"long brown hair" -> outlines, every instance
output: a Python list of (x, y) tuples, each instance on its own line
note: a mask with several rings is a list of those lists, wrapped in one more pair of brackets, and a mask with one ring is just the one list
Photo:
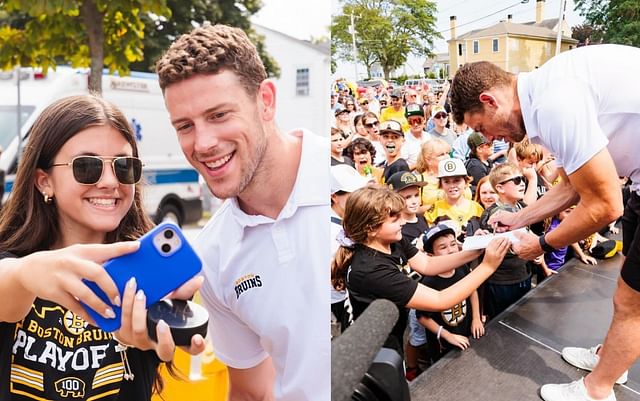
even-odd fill
[[(81, 95), (63, 98), (46, 107), (34, 123), (28, 134), (28, 141), (18, 167), (17, 173), (11, 195), (0, 213), (0, 249), (22, 256), (41, 250), (48, 250), (60, 235), (60, 228), (58, 224), (58, 212), (55, 202), (47, 205), (35, 185), (36, 169), (48, 170), (57, 154), (65, 143), (82, 130), (94, 126), (110, 126), (119, 131), (132, 147), (134, 157), (139, 155), (134, 135), (125, 116), (117, 107), (95, 95)], [(144, 211), (141, 196), (141, 183), (136, 184), (133, 204), (117, 228), (106, 235), (106, 243), (136, 239), (154, 226)]]
[[(370, 233), (379, 228), (388, 217), (398, 215), (405, 208), (405, 201), (399, 194), (386, 187), (369, 186), (359, 189), (350, 194), (346, 201), (343, 223), (343, 227), (346, 236), (356, 244), (366, 244)], [(331, 268), (331, 280), (335, 289), (342, 290), (346, 288), (346, 273), (352, 259), (354, 251), (353, 247), (340, 246), (336, 252)]]
[[(78, 95), (57, 100), (43, 110), (34, 123), (28, 134), (28, 141), (19, 164), (11, 196), (0, 213), (0, 250), (9, 251), (18, 256), (24, 256), (37, 251), (48, 250), (60, 235), (60, 227), (58, 221), (58, 212), (55, 201), (49, 204), (45, 203), (35, 184), (37, 169), (48, 170), (57, 154), (65, 143), (81, 131), (94, 126), (110, 126), (119, 131), (131, 146), (133, 156), (138, 157), (138, 149), (133, 132), (124, 114), (114, 105), (95, 95)], [(137, 239), (152, 228), (153, 224), (144, 210), (141, 195), (141, 183), (137, 183), (135, 189), (133, 204), (116, 229), (106, 235), (105, 243)], [(158, 393), (162, 392), (163, 384), (161, 376), (157, 373), (153, 385), (153, 391)], [(175, 371), (172, 364), (168, 363), (167, 368), (174, 375)]]

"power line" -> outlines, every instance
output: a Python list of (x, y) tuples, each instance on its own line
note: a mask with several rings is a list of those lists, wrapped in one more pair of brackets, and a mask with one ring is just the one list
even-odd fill
[[(465, 23), (464, 24), (456, 25), (456, 29), (479, 21), (492, 16), (500, 13), (504, 11), (517, 6), (525, 3), (529, 1), (527, 0), (523, 0), (497, 11), (492, 13), (476, 19)], [(438, 32), (438, 34), (441, 34), (450, 30), (450, 28), (446, 29)]]

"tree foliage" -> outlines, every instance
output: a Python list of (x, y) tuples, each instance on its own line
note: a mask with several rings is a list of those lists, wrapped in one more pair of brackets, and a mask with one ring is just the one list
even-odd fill
[(366, 66), (368, 75), (371, 76), (371, 67), (376, 63), (380, 64), (387, 80), (392, 71), (405, 63), (409, 54), (420, 56), (431, 56), (435, 38), (442, 38), (435, 28), (436, 16), (436, 3), (428, 0), (342, 0), (342, 14), (333, 17), (331, 28), (332, 40), (335, 44), (335, 51), (332, 56), (344, 60), (353, 61), (352, 40), (350, 29), (352, 13), (355, 18), (354, 22), (358, 60)]
[(16, 65), (40, 67), (45, 71), (61, 62), (67, 62), (76, 67), (91, 67), (89, 85), (92, 90), (101, 91), (101, 82), (102, 70), (105, 65), (111, 72), (117, 71), (122, 74), (127, 74), (129, 63), (141, 60), (143, 56), (142, 47), (144, 25), (140, 16), (149, 12), (165, 18), (171, 16), (164, 0), (0, 0), (0, 9), (4, 18), (0, 19), (0, 69), (8, 69)]
[(597, 36), (601, 37), (601, 33), (595, 31), (591, 25), (587, 24), (583, 24), (572, 27), (572, 33), (571, 37), (579, 41), (578, 46), (586, 45), (590, 43), (594, 43), (593, 38)]
[(622, 44), (640, 47), (640, 0), (576, 0), (576, 8), (585, 19), (587, 23), (592, 26), (594, 30), (590, 39), (593, 42), (598, 42)]
[(183, 33), (187, 33), (193, 29), (195, 25), (200, 25), (207, 20), (213, 24), (222, 23), (243, 29), (248, 35), (256, 46), (267, 71), (270, 76), (279, 76), (280, 71), (276, 61), (270, 57), (266, 51), (263, 36), (258, 34), (252, 29), (249, 17), (259, 11), (262, 5), (260, 0), (166, 0), (167, 7), (171, 12), (171, 18), (165, 18), (147, 14), (142, 16), (144, 24), (144, 58), (131, 65), (134, 70), (155, 71), (155, 63), (172, 42)]

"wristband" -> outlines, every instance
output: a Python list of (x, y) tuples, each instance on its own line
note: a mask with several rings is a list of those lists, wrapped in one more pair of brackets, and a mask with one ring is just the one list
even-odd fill
[(437, 332), (437, 338), (439, 341), (442, 333), (443, 327), (444, 326), (441, 326), (443, 325), (439, 326), (439, 328)]
[(545, 235), (541, 235), (540, 237), (539, 235), (539, 244), (541, 248), (543, 251), (549, 253), (554, 252), (557, 250), (554, 248), (546, 242), (545, 237)]

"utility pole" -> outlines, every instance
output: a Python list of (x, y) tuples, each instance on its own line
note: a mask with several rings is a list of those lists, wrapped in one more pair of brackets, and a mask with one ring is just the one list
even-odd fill
[(566, 0), (561, 0), (560, 3), (560, 8), (558, 22), (558, 30), (556, 40), (556, 44), (555, 55), (558, 55), (560, 52), (561, 45), (562, 29), (562, 25), (564, 18), (563, 18), (566, 5)]
[(355, 27), (354, 22), (355, 18), (353, 12), (351, 12), (350, 17), (350, 31), (352, 38), (352, 47), (354, 62), (355, 77), (355, 81), (359, 80), (358, 79), (358, 68), (357, 64), (358, 62), (357, 55), (357, 51), (355, 35)]

